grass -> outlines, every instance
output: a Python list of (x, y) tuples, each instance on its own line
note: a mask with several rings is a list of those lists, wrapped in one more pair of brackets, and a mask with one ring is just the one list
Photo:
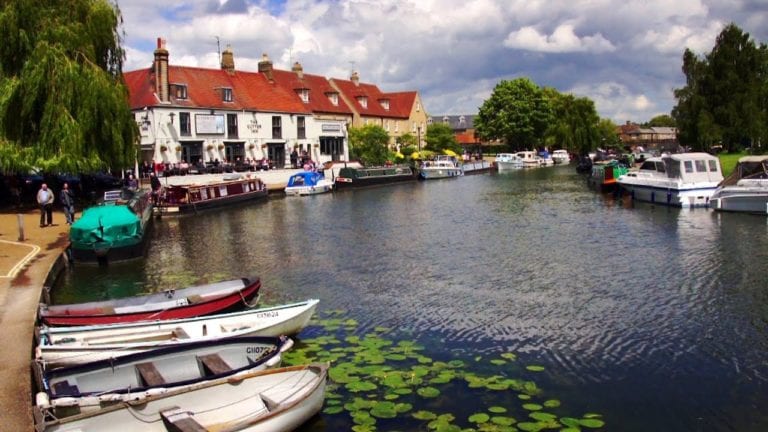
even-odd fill
[(735, 153), (722, 153), (718, 154), (722, 170), (723, 176), (726, 177), (732, 173), (737, 163), (739, 158), (747, 155), (746, 151)]

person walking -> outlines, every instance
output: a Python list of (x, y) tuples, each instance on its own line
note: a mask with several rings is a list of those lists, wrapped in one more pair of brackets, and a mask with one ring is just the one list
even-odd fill
[(43, 183), (40, 189), (37, 194), (37, 201), (39, 205), (41, 210), (40, 223), (40, 227), (44, 227), (52, 224), (52, 207), (54, 199), (54, 196), (52, 191), (48, 189), (47, 184)]
[(68, 183), (65, 182), (61, 191), (59, 197), (65, 216), (67, 224), (71, 225), (74, 221), (74, 215), (75, 211), (74, 206), (74, 196), (72, 192), (69, 188)]

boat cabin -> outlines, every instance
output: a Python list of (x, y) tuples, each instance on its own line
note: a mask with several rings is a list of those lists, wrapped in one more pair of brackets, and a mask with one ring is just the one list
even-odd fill
[(287, 187), (314, 186), (316, 186), (320, 180), (325, 179), (322, 173), (315, 172), (311, 171), (305, 171), (299, 173), (293, 174), (290, 178), (288, 182)]
[(674, 179), (679, 179), (684, 183), (694, 183), (711, 182), (718, 183), (723, 180), (723, 176), (718, 158), (706, 153), (683, 153), (679, 154), (666, 155), (661, 158), (668, 177)]

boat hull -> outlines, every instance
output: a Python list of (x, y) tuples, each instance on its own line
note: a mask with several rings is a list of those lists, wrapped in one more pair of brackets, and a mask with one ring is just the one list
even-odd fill
[(317, 299), (275, 307), (255, 309), (206, 317), (101, 326), (46, 328), (37, 329), (39, 345), (36, 349), (36, 358), (49, 365), (58, 366), (79, 364), (126, 355), (139, 353), (161, 347), (187, 342), (212, 340), (245, 336), (271, 336), (292, 335), (301, 331), (309, 322), (319, 302)]
[(71, 246), (69, 250), (69, 257), (76, 263), (90, 265), (99, 265), (124, 262), (139, 259), (144, 257), (148, 246), (148, 235), (152, 228), (152, 222), (148, 222), (143, 229), (142, 236), (133, 244), (114, 247), (79, 248), (75, 246)]
[(285, 187), (285, 194), (288, 196), (304, 196), (320, 194), (329, 192), (332, 190), (333, 184), (329, 182), (330, 183), (324, 183), (313, 186), (303, 186)]
[(194, 213), (205, 210), (253, 201), (263, 200), (267, 198), (268, 192), (266, 188), (262, 190), (206, 200), (192, 203), (174, 205), (169, 203), (159, 205), (155, 208), (155, 212), (162, 215), (185, 214)]
[(619, 182), (621, 187), (633, 200), (647, 202), (655, 204), (665, 205), (685, 208), (702, 207), (708, 207), (710, 199), (716, 190), (715, 186), (710, 187), (679, 189), (669, 187), (641, 185), (623, 182)]
[(479, 160), (477, 161), (466, 161), (461, 164), (461, 168), (463, 172), (463, 175), (481, 174), (491, 172), (492, 166), (490, 162), (483, 160)]
[(35, 407), (36, 429), (53, 432), (96, 430), (112, 430), (119, 424), (121, 431), (153, 431), (183, 430), (173, 423), (169, 429), (168, 424), (179, 417), (171, 415), (179, 410), (180, 417), (197, 426), (197, 430), (218, 430), (258, 432), (267, 431), (292, 431), (311, 418), (322, 408), (327, 377), (328, 366), (324, 364), (313, 364), (308, 366), (290, 367), (250, 373), (234, 379), (221, 379), (174, 391), (158, 396), (152, 396), (138, 402), (114, 405), (95, 412), (46, 421), (44, 408)]
[(738, 212), (758, 214), (768, 214), (768, 190), (760, 192), (752, 192), (737, 190), (723, 190), (715, 193), (710, 200), (709, 204), (711, 208), (718, 211), (731, 212)]
[[(260, 278), (242, 280), (241, 286), (230, 289), (219, 295), (212, 292), (206, 296), (202, 286), (199, 290), (194, 288), (168, 291), (163, 293), (124, 300), (118, 299), (113, 302), (96, 302), (68, 305), (41, 306), (40, 319), (46, 324), (52, 326), (77, 326), (100, 325), (131, 322), (188, 318), (223, 312), (239, 305), (243, 305), (255, 297), (261, 288)], [(145, 300), (144, 304), (138, 303)]]
[(437, 168), (421, 168), (419, 171), (419, 178), (423, 180), (427, 180), (449, 178), (459, 177), (463, 175), (461, 168), (451, 168), (439, 167)]

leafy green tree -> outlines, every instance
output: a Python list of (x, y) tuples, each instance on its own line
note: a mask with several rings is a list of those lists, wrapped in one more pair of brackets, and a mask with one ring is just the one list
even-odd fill
[(349, 133), (350, 152), (352, 158), (360, 159), (364, 163), (368, 165), (380, 165), (386, 162), (389, 158), (389, 149), (388, 151), (389, 135), (381, 126), (375, 125), (367, 125), (362, 127), (356, 127), (350, 128)]
[(597, 132), (599, 144), (602, 148), (611, 148), (621, 150), (622, 142), (620, 139), (618, 131), (618, 127), (612, 120), (605, 118), (601, 118), (597, 125)]
[(425, 139), (426, 143), (425, 149), (437, 152), (441, 152), (444, 150), (451, 150), (457, 153), (461, 153), (461, 148), (457, 141), (452, 129), (449, 125), (442, 123), (435, 123), (428, 125)]
[(654, 117), (648, 122), (644, 126), (651, 127), (675, 127), (676, 125), (675, 119), (669, 114), (662, 114)]
[(747, 146), (764, 144), (768, 138), (768, 103), (768, 49), (765, 44), (758, 44), (734, 24), (728, 24), (718, 36), (713, 50), (701, 60), (688, 49), (683, 53), (683, 72), (686, 77), (686, 87), (674, 90), (678, 103), (672, 111), (680, 132), (681, 142), (694, 148), (707, 150), (713, 145), (721, 142), (726, 150), (733, 151)]
[(545, 134), (545, 142), (549, 148), (563, 148), (572, 153), (585, 154), (594, 149), (600, 140), (598, 126), (600, 119), (595, 109), (594, 102), (587, 98), (578, 98), (570, 94), (563, 94), (552, 88), (545, 88), (544, 93), (548, 100), (552, 111), (551, 120)]
[(106, 0), (16, 0), (2, 2), (0, 9), (0, 78), (0, 171), (13, 172), (35, 167), (52, 171), (86, 172), (107, 167), (122, 168), (133, 164), (136, 153), (137, 127), (128, 105), (127, 90), (122, 79), (124, 53), (118, 28), (122, 20), (118, 8)]
[(528, 78), (518, 78), (511, 81), (502, 80), (495, 88), (490, 98), (484, 101), (474, 122), (477, 134), (484, 140), (503, 140), (513, 150), (522, 150), (536, 147), (543, 142), (544, 132), (548, 128), (551, 117), (551, 111), (549, 100), (545, 95), (544, 91)]
[(417, 137), (407, 132), (396, 138), (396, 141), (400, 148), (409, 147), (417, 147)]

